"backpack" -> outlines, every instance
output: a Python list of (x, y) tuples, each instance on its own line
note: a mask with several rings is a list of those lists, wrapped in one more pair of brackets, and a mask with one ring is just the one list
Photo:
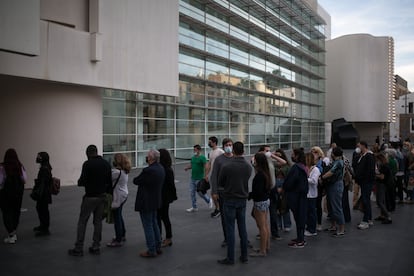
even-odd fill
[(60, 190), (60, 179), (55, 177), (52, 177), (51, 180), (50, 186), (50, 190), (52, 195), (55, 195), (59, 194)]

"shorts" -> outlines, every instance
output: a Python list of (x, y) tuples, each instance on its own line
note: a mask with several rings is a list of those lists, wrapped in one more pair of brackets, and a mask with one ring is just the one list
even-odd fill
[(253, 205), (254, 209), (255, 209), (259, 211), (263, 211), (264, 212), (268, 210), (270, 205), (270, 201), (269, 199), (265, 201), (262, 201), (254, 202), (254, 207)]

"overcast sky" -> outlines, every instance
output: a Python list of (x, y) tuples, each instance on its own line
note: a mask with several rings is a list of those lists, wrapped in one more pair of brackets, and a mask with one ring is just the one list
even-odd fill
[(390, 36), (394, 38), (395, 62), (394, 73), (399, 75), (408, 82), (408, 87), (411, 92), (414, 92), (414, 1), (410, 0), (318, 0), (319, 4), (330, 14), (331, 20), (332, 38), (348, 34), (363, 33), (367, 33), (376, 36)]

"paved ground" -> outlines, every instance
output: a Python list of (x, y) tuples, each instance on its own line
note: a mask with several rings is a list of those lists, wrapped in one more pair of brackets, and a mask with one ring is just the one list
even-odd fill
[[(308, 245), (303, 249), (292, 249), (286, 245), (294, 236), (294, 231), (282, 234), (283, 241), (272, 241), (270, 254), (265, 258), (256, 259), (250, 258), (248, 264), (237, 263), (230, 267), (217, 264), (216, 260), (225, 257), (226, 250), (220, 247), (222, 239), (220, 220), (210, 218), (210, 210), (204, 202), (199, 201), (200, 209), (198, 213), (186, 213), (185, 209), (190, 207), (188, 188), (188, 173), (184, 172), (183, 165), (176, 165), (177, 188), (179, 199), (171, 205), (171, 218), (173, 226), (173, 246), (165, 249), (164, 254), (154, 259), (142, 259), (138, 253), (145, 249), (145, 241), (138, 213), (133, 211), (137, 186), (129, 184), (130, 196), (124, 208), (127, 231), (127, 242), (122, 248), (108, 248), (104, 245), (100, 256), (89, 255), (86, 250), (84, 257), (72, 257), (67, 255), (67, 250), (74, 245), (76, 226), (83, 189), (76, 187), (63, 187), (61, 193), (55, 197), (51, 210), (51, 236), (38, 238), (34, 237), (32, 229), (38, 222), (34, 203), (29, 197), (26, 190), (20, 225), (18, 231), (18, 242), (14, 245), (0, 243), (0, 276), (31, 275), (141, 275), (218, 275), (224, 273), (230, 275), (250, 275), (254, 273), (264, 275), (413, 275), (414, 243), (414, 205), (399, 205), (393, 215), (393, 225), (378, 224), (366, 231), (357, 230), (356, 226), (363, 214), (353, 210), (352, 222), (346, 225), (346, 236), (342, 238), (334, 238), (325, 232), (307, 239)], [(252, 217), (247, 218), (249, 239), (258, 247), (258, 243), (254, 238), (258, 231)], [(113, 225), (104, 224), (103, 242), (109, 241), (114, 234)], [(90, 224), (87, 229), (86, 246), (91, 240), (92, 228)], [(6, 234), (4, 226), (0, 224), (0, 234), (3, 238)], [(134, 171), (130, 177), (130, 184), (132, 179), (139, 171)], [(374, 207), (373, 214), (378, 215), (379, 209)], [(252, 202), (248, 202), (249, 210)]]

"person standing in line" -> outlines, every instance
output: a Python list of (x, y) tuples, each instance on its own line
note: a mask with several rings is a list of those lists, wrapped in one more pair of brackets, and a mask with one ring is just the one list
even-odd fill
[[(209, 139), (208, 144), (211, 149), (212, 147), (212, 150), (209, 155), (209, 160), (206, 167), (205, 175), (205, 180), (209, 182), (211, 177), (215, 159), (224, 153), (224, 150), (218, 147), (218, 141), (217, 137), (213, 136), (212, 135)], [(211, 197), (213, 200), (214, 205), (215, 209), (211, 214), (211, 218), (216, 218), (220, 216), (220, 211), (219, 204), (218, 200), (215, 200), (211, 191)]]
[(93, 222), (94, 228), (92, 245), (89, 249), (89, 253), (95, 255), (100, 255), (100, 243), (102, 235), (102, 220), (106, 196), (105, 193), (112, 193), (112, 176), (110, 164), (99, 155), (96, 145), (89, 145), (86, 150), (86, 153), (88, 160), (83, 163), (81, 174), (77, 185), (85, 188), (85, 194), (82, 199), (81, 208), (77, 228), (77, 236), (75, 244), (75, 248), (68, 250), (68, 254), (72, 256), (83, 256), (83, 247), (87, 223), (91, 214), (93, 214)]
[(161, 237), (162, 237), (162, 227), (161, 222), (163, 222), (165, 228), (166, 234), (166, 238), (162, 242), (161, 248), (162, 247), (172, 246), (172, 228), (169, 216), (169, 205), (175, 200), (177, 200), (177, 196), (175, 184), (175, 179), (174, 172), (172, 168), (172, 162), (171, 157), (169, 153), (166, 149), (160, 149), (160, 163), (163, 167), (165, 172), (165, 176), (164, 183), (162, 189), (162, 200), (161, 207), (157, 213), (157, 219)]
[(192, 204), (192, 208), (186, 209), (187, 212), (198, 212), (196, 193), (208, 204), (210, 208), (213, 208), (213, 200), (206, 194), (200, 193), (202, 192), (197, 192), (197, 186), (200, 180), (204, 179), (207, 160), (205, 156), (201, 154), (201, 146), (197, 144), (193, 147), (194, 149), (194, 155), (192, 156), (190, 165), (186, 166), (184, 169), (186, 171), (191, 169), (190, 192)]
[[(261, 145), (258, 152), (265, 154), (267, 161), (270, 173), (271, 180), (270, 201), (269, 212), (270, 222), (271, 238), (274, 240), (280, 240), (281, 238), (279, 234), (278, 223), (278, 213), (277, 215), (278, 209), (279, 197), (276, 184), (275, 168), (278, 166), (285, 165), (286, 161), (279, 156), (280, 154), (276, 152), (272, 154), (270, 146), (266, 145)], [(260, 240), (260, 234), (255, 237)]]
[(0, 207), (2, 211), (3, 220), (5, 227), (8, 232), (8, 236), (3, 241), (7, 244), (15, 244), (17, 240), (17, 229), (19, 224), (24, 188), (27, 178), (26, 172), (18, 157), (16, 150), (10, 147), (5, 153), (3, 163), (0, 164)]
[[(322, 231), (322, 217), (323, 213), (322, 204), (323, 197), (325, 193), (324, 186), (319, 183), (318, 182), (317, 189), (316, 207), (317, 223), (316, 230), (318, 231)], [(323, 151), (322, 150), (319, 146), (315, 146), (311, 148), (311, 152), (314, 158), (315, 167), (319, 169), (320, 174), (322, 173), (323, 169), (323, 161), (325, 156)]]
[(124, 220), (122, 214), (123, 206), (127, 200), (128, 194), (128, 175), (131, 169), (131, 163), (129, 159), (126, 155), (119, 153), (114, 155), (112, 174), (113, 200), (111, 205), (113, 216), (114, 223), (115, 235), (111, 242), (107, 243), (107, 247), (121, 247), (126, 240), (126, 230)]
[(360, 185), (361, 189), (361, 198), (363, 206), (363, 218), (361, 222), (358, 226), (358, 229), (363, 230), (368, 229), (372, 224), (372, 216), (371, 201), (370, 197), (373, 187), (375, 180), (375, 158), (372, 152), (368, 148), (368, 144), (364, 141), (359, 141), (359, 147), (361, 151), (361, 155), (357, 162), (355, 174), (355, 178), (356, 182)]
[[(210, 179), (212, 197), (219, 202), (219, 211), (223, 210), (224, 199), (223, 196), (223, 187), (218, 185), (218, 178), (223, 166), (230, 162), (233, 157), (233, 141), (229, 138), (224, 138), (222, 141), (222, 145), (225, 153), (217, 157), (214, 163), (213, 170)], [(221, 214), (221, 222), (224, 239), (221, 245), (223, 247), (227, 246), (227, 239), (225, 221), (225, 217)]]
[(353, 194), (353, 210), (359, 210), (360, 204), (362, 199), (360, 197), (360, 190), (361, 190), (360, 186), (357, 182), (355, 177), (356, 169), (358, 162), (358, 161), (361, 156), (361, 149), (359, 143), (358, 143), (353, 153), (352, 160), (352, 168), (354, 173), (354, 177)]
[(43, 236), (50, 235), (49, 227), (50, 223), (50, 215), (48, 207), (52, 202), (51, 190), (50, 189), (50, 184), (52, 180), (52, 168), (50, 164), (49, 158), (49, 154), (46, 152), (38, 152), (36, 159), (36, 163), (40, 164), (38, 175), (33, 189), (37, 195), (36, 204), (36, 208), (40, 224), (39, 226), (34, 227), (35, 236)]
[(223, 207), (222, 211), (225, 218), (227, 241), (227, 257), (218, 261), (219, 264), (228, 265), (233, 265), (235, 262), (235, 223), (237, 220), (238, 232), (239, 230), (241, 253), (240, 260), (243, 264), (248, 262), (247, 249), (248, 243), (245, 217), (246, 215), (246, 203), (249, 193), (248, 186), (248, 182), (251, 175), (252, 167), (245, 159), (243, 156), (244, 152), (244, 146), (242, 142), (236, 142), (233, 146), (234, 157), (226, 164), (221, 168), (218, 180), (218, 186), (222, 187)]
[[(277, 216), (277, 220), (278, 228), (282, 229), (285, 232), (290, 232), (291, 228), (291, 216), (289, 207), (287, 205), (286, 195), (283, 191), (283, 184), (290, 168), (290, 165), (287, 157), (283, 149), (280, 148), (275, 151), (275, 155), (276, 155), (285, 161), (275, 165), (275, 178), (277, 193), (278, 207)], [(271, 227), (272, 235), (276, 233), (276, 232), (272, 226), (273, 223), (271, 221)]]
[(140, 214), (146, 240), (147, 250), (140, 253), (140, 257), (149, 258), (156, 257), (162, 253), (161, 248), (161, 238), (157, 220), (157, 210), (161, 207), (162, 193), (162, 188), (165, 178), (165, 171), (161, 164), (159, 163), (160, 155), (159, 151), (152, 149), (147, 152), (146, 160), (148, 164), (148, 167), (144, 168), (140, 174), (132, 182), (139, 187), (136, 195), (135, 210), (141, 213)]
[(264, 257), (270, 249), (270, 230), (268, 221), (269, 219), (268, 212), (269, 214), (270, 198), (269, 200), (272, 182), (267, 158), (263, 152), (260, 152), (255, 154), (253, 161), (253, 165), (255, 169), (256, 173), (252, 183), (252, 190), (249, 194), (249, 199), (253, 199), (253, 215), (257, 226), (259, 230), (260, 242), (260, 249), (252, 253), (248, 256), (255, 257)]
[(335, 147), (332, 152), (332, 160), (334, 160), (332, 167), (328, 172), (322, 175), (323, 180), (329, 179), (329, 183), (326, 188), (327, 192), (327, 196), (331, 207), (330, 213), (331, 217), (331, 225), (328, 229), (328, 231), (335, 232), (332, 237), (340, 237), (344, 236), (345, 221), (342, 204), (342, 199), (344, 187), (343, 179), (345, 167), (344, 169), (343, 150), (339, 147)]
[(318, 181), (321, 174), (320, 169), (316, 165), (314, 154), (311, 152), (306, 154), (306, 165), (308, 169), (309, 173), (308, 182), (307, 207), (307, 211), (306, 228), (304, 235), (308, 237), (317, 235), (317, 227), (316, 229), (317, 221), (317, 209), (316, 205), (318, 196)]
[(377, 172), (376, 175), (376, 201), (377, 205), (380, 209), (381, 215), (374, 219), (377, 221), (381, 221), (382, 224), (391, 224), (392, 222), (391, 218), (388, 211), (386, 207), (386, 194), (387, 186), (393, 185), (392, 173), (387, 160), (385, 156), (382, 153), (375, 155), (376, 159)]
[(286, 193), (287, 199), (287, 203), (289, 207), (292, 211), (296, 224), (297, 238), (292, 240), (288, 245), (293, 248), (303, 248), (305, 245), (304, 235), (306, 219), (307, 207), (308, 179), (308, 174), (307, 169), (305, 165), (305, 155), (303, 149), (293, 149), (291, 160), (295, 163), (290, 169), (283, 185), (283, 189)]

